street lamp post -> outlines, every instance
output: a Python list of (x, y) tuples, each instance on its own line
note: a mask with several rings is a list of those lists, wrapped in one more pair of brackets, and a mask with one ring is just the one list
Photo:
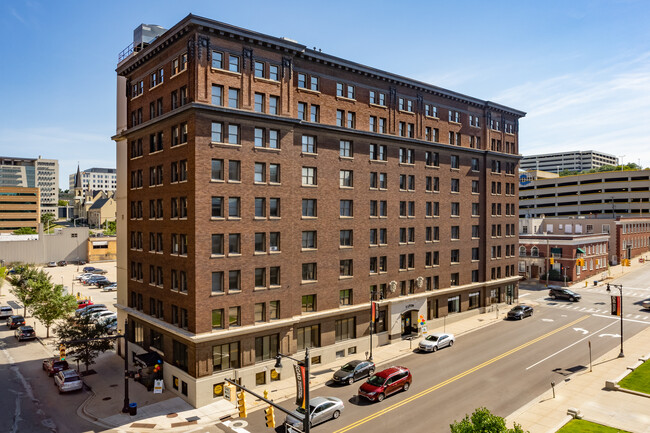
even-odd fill
[[(620, 345), (620, 352), (618, 357), (620, 358), (624, 357), (623, 344), (623, 302), (622, 285), (618, 284), (610, 284), (619, 290), (620, 296), (620, 340), (621, 338)], [(610, 285), (608, 282), (607, 287), (607, 292), (610, 293)]]
[(128, 379), (129, 379), (128, 356), (128, 320), (125, 320), (124, 325), (124, 404), (122, 410), (123, 413), (127, 413), (130, 411), (129, 392), (129, 384)]
[(276, 356), (276, 362), (274, 367), (277, 372), (280, 373), (282, 366), (281, 359), (282, 357), (290, 359), (300, 365), (304, 366), (304, 373), (303, 377), (304, 389), (304, 394), (303, 403), (305, 407), (305, 413), (303, 421), (303, 433), (309, 433), (311, 425), (310, 418), (310, 394), (309, 390), (310, 386), (310, 371), (309, 373), (310, 367), (309, 348), (305, 348), (305, 357), (304, 361), (300, 361), (290, 356), (279, 353)]

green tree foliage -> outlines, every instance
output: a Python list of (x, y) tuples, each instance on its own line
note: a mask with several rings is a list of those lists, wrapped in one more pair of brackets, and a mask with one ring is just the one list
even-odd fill
[(58, 200), (58, 206), (68, 206), (68, 204), (69, 202), (65, 200), (60, 200), (62, 199)]
[(18, 235), (33, 234), (37, 234), (37, 231), (30, 227), (21, 227), (13, 232), (13, 234)]
[(106, 221), (104, 224), (104, 229), (103, 234), (107, 236), (112, 236), (116, 235), (116, 221)]
[(6, 280), (6, 277), (8, 273), (8, 268), (4, 266), (0, 266), (0, 296), (2, 295), (2, 291), (1, 290)]
[(41, 270), (36, 269), (33, 265), (26, 264), (28, 265), (19, 265), (14, 268), (16, 272), (9, 278), (9, 282), (12, 286), (10, 290), (13, 295), (23, 304), (24, 310), (24, 316), (26, 317), (27, 311), (38, 297), (37, 292), (42, 286), (43, 280), (50, 281), (50, 277)]
[(41, 223), (45, 224), (46, 225), (51, 224), (55, 219), (54, 215), (53, 215), (49, 213), (43, 213), (41, 216)]
[(46, 327), (47, 333), (46, 338), (49, 338), (49, 334), (50, 328), (56, 321), (67, 317), (74, 312), (77, 306), (76, 298), (72, 295), (66, 294), (63, 285), (53, 285), (48, 281), (41, 281), (36, 284), (34, 294), (35, 298), (31, 309), (35, 317)]
[(108, 322), (103, 322), (95, 323), (88, 314), (78, 318), (70, 317), (61, 323), (54, 329), (58, 337), (56, 343), (58, 345), (62, 345), (66, 347), (66, 354), (70, 359), (83, 363), (88, 371), (89, 366), (95, 363), (95, 359), (102, 353), (112, 348), (114, 339), (102, 339), (108, 336)]
[(504, 418), (492, 414), (487, 408), (483, 407), (475, 410), (471, 417), (467, 415), (465, 417), (462, 421), (451, 424), (450, 427), (451, 433), (525, 433), (521, 426), (516, 423), (512, 429), (507, 428)]

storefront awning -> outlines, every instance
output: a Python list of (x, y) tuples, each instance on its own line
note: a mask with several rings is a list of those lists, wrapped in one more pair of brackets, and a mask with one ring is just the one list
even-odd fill
[(582, 254), (586, 254), (584, 249), (582, 248), (577, 248), (577, 252)]
[(162, 364), (162, 357), (158, 353), (154, 352), (147, 352), (149, 353), (136, 354), (134, 358), (134, 363), (139, 365), (142, 367), (147, 367), (154, 366), (157, 364)]

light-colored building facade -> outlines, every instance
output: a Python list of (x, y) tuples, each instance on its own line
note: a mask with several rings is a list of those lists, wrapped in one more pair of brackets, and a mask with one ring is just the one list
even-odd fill
[(634, 171), (617, 171), (585, 174), (546, 179), (528, 177), (524, 174), (520, 175), (519, 194), (519, 214), (520, 218), (529, 217), (545, 217), (594, 216), (614, 218), (619, 217), (650, 217), (650, 170), (636, 170)]
[(97, 191), (114, 192), (116, 189), (116, 182), (117, 176), (116, 169), (112, 168), (91, 168), (69, 175), (69, 186), (71, 191), (75, 189), (77, 175), (80, 174), (80, 187), (85, 191)]
[(562, 152), (545, 154), (531, 155), (524, 156), (520, 163), (521, 170), (541, 170), (558, 173), (564, 170), (580, 171), (589, 170), (607, 165), (618, 166), (618, 157), (601, 152), (591, 151), (582, 151)]
[(88, 223), (91, 228), (98, 228), (103, 227), (103, 224), (108, 221), (115, 221), (116, 217), (116, 201), (112, 198), (99, 198), (94, 201), (87, 211), (87, 219)]
[(0, 157), (0, 186), (38, 188), (40, 189), (40, 199), (41, 213), (48, 213), (52, 214), (56, 217), (58, 213), (59, 187), (59, 173), (58, 160), (52, 159), (44, 159), (39, 156), (39, 158), (26, 158)]

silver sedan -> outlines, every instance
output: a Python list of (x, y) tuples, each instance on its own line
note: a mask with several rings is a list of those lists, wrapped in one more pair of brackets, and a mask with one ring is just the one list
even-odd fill
[(434, 333), (429, 335), (424, 339), (419, 342), (419, 350), (429, 352), (434, 352), (441, 348), (454, 346), (455, 338), (453, 334), (445, 333)]
[[(331, 419), (337, 419), (343, 411), (344, 407), (342, 400), (335, 397), (317, 397), (310, 400), (310, 425), (316, 425)], [(288, 415), (285, 420), (285, 425), (289, 425), (296, 428), (302, 429), (303, 425), (302, 419), (306, 412), (302, 407), (298, 407), (294, 412), (295, 416)]]

